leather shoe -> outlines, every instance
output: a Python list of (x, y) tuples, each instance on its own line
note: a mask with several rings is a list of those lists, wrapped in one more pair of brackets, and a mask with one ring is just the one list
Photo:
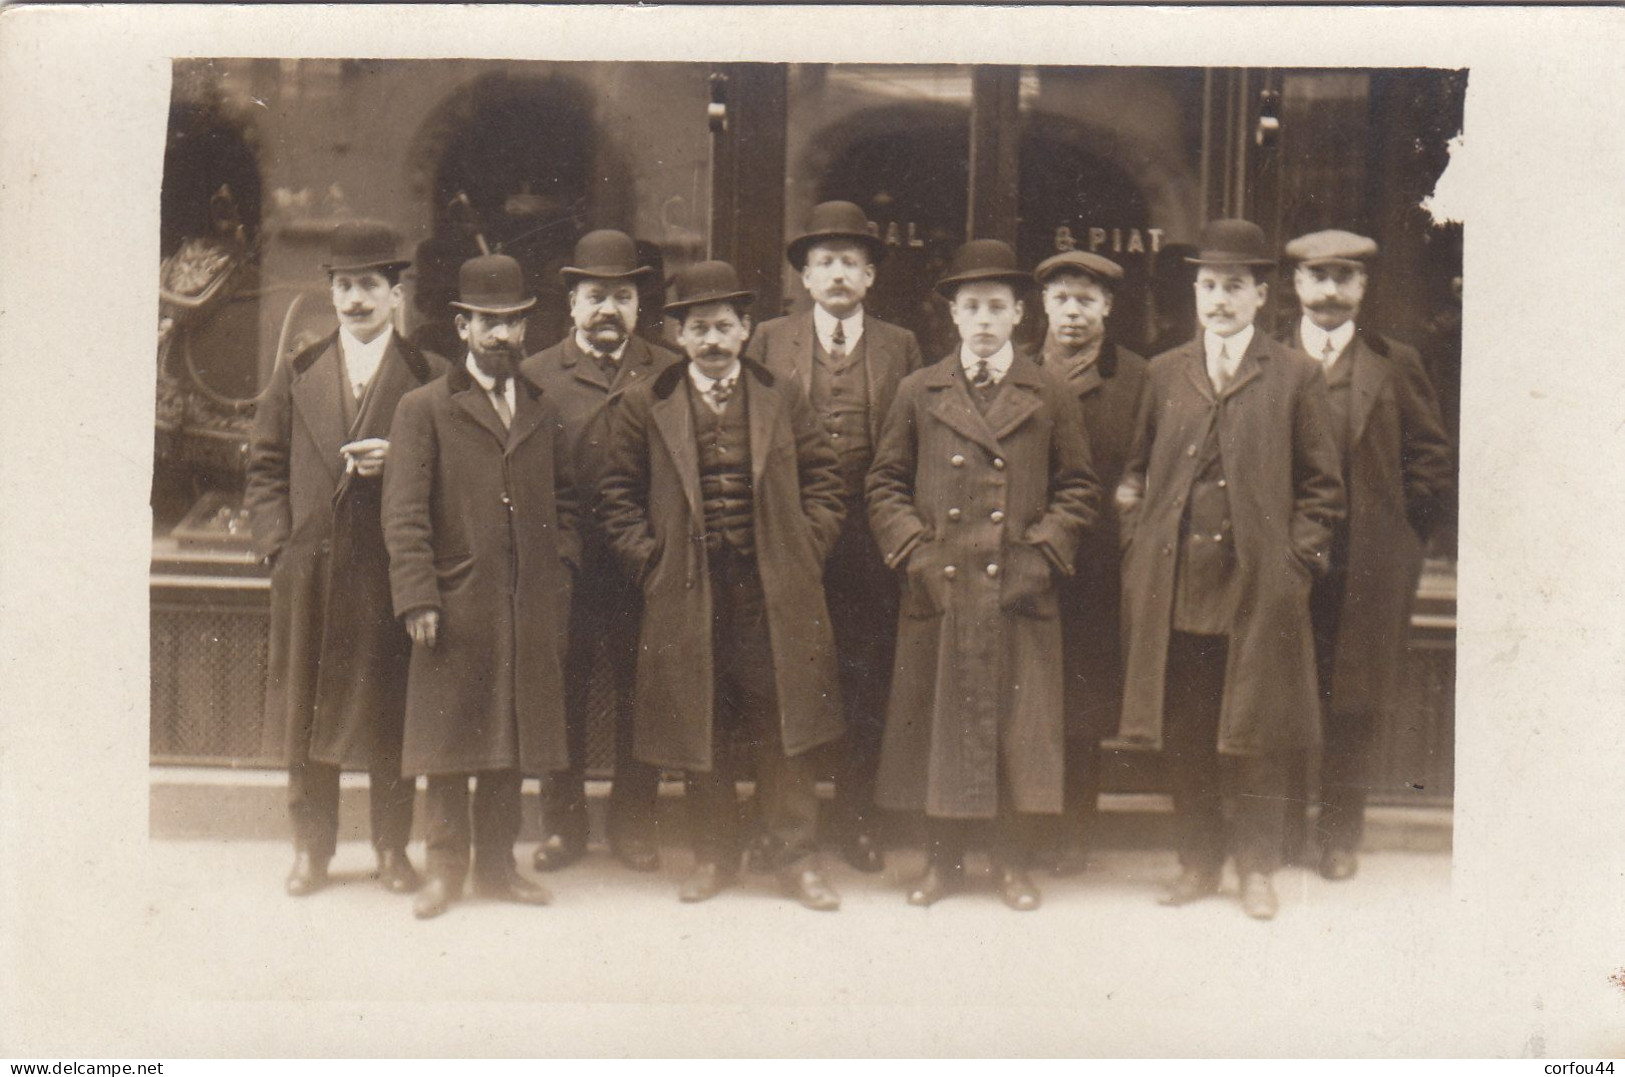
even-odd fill
[(1272, 920), (1277, 913), (1279, 904), (1269, 875), (1257, 872), (1244, 874), (1241, 880), (1241, 900), (1244, 910), (1249, 917), (1260, 920)]
[(436, 918), (447, 911), (455, 897), (453, 885), (444, 876), (431, 875), (418, 892), (413, 903), (414, 916), (420, 920)]
[(1032, 911), (1039, 907), (1041, 900), (1040, 893), (1028, 874), (1024, 869), (1012, 866), (999, 867), (997, 887), (1002, 899), (1007, 906), (1016, 911)]
[(852, 833), (843, 844), (841, 854), (846, 863), (858, 871), (866, 873), (878, 873), (884, 869), (884, 857), (878, 842), (872, 833), (863, 830)]
[(483, 899), (530, 905), (548, 905), (552, 899), (550, 892), (544, 887), (524, 877), (510, 867), (507, 871), (488, 878), (474, 877), (474, 895)]
[(325, 887), (329, 883), (328, 862), (325, 858), (318, 858), (305, 851), (299, 851), (286, 880), (286, 890), (289, 895), (298, 897), (307, 896)]
[(1318, 872), (1325, 879), (1336, 881), (1348, 879), (1356, 873), (1358, 866), (1357, 855), (1351, 850), (1332, 847), (1327, 847), (1322, 852), (1318, 866)]
[(561, 870), (580, 860), (586, 854), (586, 842), (584, 838), (579, 839), (569, 838), (562, 834), (554, 833), (546, 836), (533, 855), (533, 868), (540, 872), (552, 872)]
[(929, 907), (956, 889), (961, 877), (961, 871), (933, 863), (928, 864), (925, 872), (912, 886), (907, 897), (908, 904), (919, 907)]
[(379, 850), (377, 876), (381, 884), (389, 891), (400, 894), (412, 893), (420, 887), (421, 880), (404, 849)]
[(1161, 905), (1172, 907), (1182, 906), (1216, 894), (1219, 888), (1220, 880), (1217, 873), (1190, 868), (1185, 868), (1170, 886), (1168, 891), (1159, 901)]
[(703, 902), (715, 896), (734, 881), (734, 873), (727, 872), (716, 861), (699, 861), (681, 885), (679, 892), (679, 900), (686, 903)]
[(840, 908), (840, 897), (816, 868), (794, 869), (786, 869), (781, 878), (782, 884), (786, 894), (794, 898), (806, 908), (817, 911), (834, 911)]
[(657, 844), (647, 837), (628, 835), (611, 840), (611, 853), (624, 865), (632, 870), (645, 873), (658, 871), (662, 864)]

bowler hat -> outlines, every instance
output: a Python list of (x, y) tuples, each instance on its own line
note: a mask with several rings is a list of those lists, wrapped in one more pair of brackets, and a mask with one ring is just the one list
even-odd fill
[(883, 241), (869, 232), (867, 214), (857, 205), (848, 201), (828, 201), (816, 205), (810, 213), (803, 232), (790, 241), (786, 249), (787, 259), (794, 268), (802, 269), (806, 264), (808, 250), (815, 243), (827, 240), (841, 240), (859, 243), (867, 248), (871, 262), (879, 262), (885, 251)]
[(1041, 286), (1054, 276), (1064, 272), (1082, 273), (1106, 284), (1114, 284), (1124, 279), (1124, 271), (1118, 264), (1102, 256), (1078, 250), (1070, 250), (1052, 256), (1039, 263), (1032, 275)]
[(403, 269), (411, 265), (410, 259), (401, 257), (399, 248), (400, 238), (392, 228), (380, 222), (363, 220), (341, 222), (331, 229), (329, 240), (329, 260), (321, 266), (327, 273), (354, 272), (371, 269)]
[(664, 311), (679, 313), (693, 306), (719, 302), (734, 302), (747, 305), (755, 301), (755, 293), (741, 288), (737, 273), (732, 265), (724, 261), (715, 260), (702, 262), (678, 270), (673, 280), (674, 298), (664, 306)]
[(963, 244), (955, 252), (947, 274), (935, 284), (938, 293), (951, 300), (961, 284), (989, 281), (1001, 281), (1009, 284), (1019, 293), (1033, 283), (1032, 275), (1018, 269), (1015, 251), (1007, 244), (996, 239), (977, 239)]
[(1342, 230), (1325, 230), (1298, 237), (1287, 244), (1283, 251), (1288, 259), (1305, 266), (1332, 264), (1363, 267), (1378, 254), (1378, 245), (1373, 239)]
[(1197, 242), (1197, 254), (1193, 257), (1186, 257), (1184, 262), (1194, 265), (1229, 265), (1272, 266), (1276, 263), (1261, 228), (1252, 222), (1241, 219), (1216, 219), (1204, 225)]
[(655, 275), (653, 266), (640, 265), (634, 240), (624, 232), (609, 229), (591, 231), (580, 238), (575, 246), (572, 263), (560, 269), (560, 277), (566, 287), (572, 287), (576, 279), (584, 277), (608, 280), (621, 280)]
[(459, 297), (449, 305), (465, 311), (489, 314), (513, 314), (529, 309), (537, 300), (525, 294), (522, 268), (516, 260), (506, 255), (492, 254), (472, 258), (462, 264), (459, 275)]

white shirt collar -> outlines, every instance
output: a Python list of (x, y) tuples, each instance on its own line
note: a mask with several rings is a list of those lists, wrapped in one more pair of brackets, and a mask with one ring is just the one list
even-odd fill
[[(1013, 344), (1009, 340), (993, 355), (986, 358), (994, 385), (1001, 382), (1013, 361), (1014, 355)], [(962, 343), (960, 353), (960, 361), (968, 377), (982, 359)]]
[[(470, 351), (465, 358), (465, 365), (472, 378), (488, 396), (494, 396), (495, 380), (480, 369), (474, 357)], [(515, 405), (515, 377), (511, 376), (507, 379), (504, 391), (504, 397), (510, 408), (510, 413)]]
[(689, 377), (696, 388), (702, 393), (707, 393), (712, 387), (720, 382), (726, 382), (737, 378), (743, 366), (737, 358), (728, 371), (720, 379), (714, 379), (704, 374), (694, 362), (690, 361), (688, 365)]
[(339, 342), (347, 374), (358, 395), (369, 384), (383, 360), (393, 336), (393, 326), (387, 326), (370, 342), (362, 342), (345, 327), (339, 328)]
[(1208, 330), (1203, 331), (1206, 354), (1206, 367), (1211, 381), (1216, 389), (1221, 389), (1233, 378), (1255, 334), (1256, 325), (1251, 324), (1227, 338)]
[[(575, 340), (578, 347), (589, 358), (601, 353), (588, 339), (584, 333), (578, 329), (575, 333)], [(623, 357), (630, 340), (629, 336), (622, 341), (621, 345), (613, 351), (608, 353), (618, 364)]]
[(1341, 356), (1353, 338), (1355, 331), (1355, 321), (1351, 319), (1329, 332), (1316, 325), (1307, 315), (1301, 319), (1300, 336), (1305, 351), (1312, 357), (1326, 365), (1330, 365), (1326, 357), (1326, 345), (1329, 340), (1332, 346), (1332, 361)]
[(820, 305), (815, 304), (813, 308), (813, 318), (816, 332), (820, 343), (826, 352), (831, 351), (834, 346), (832, 339), (837, 325), (842, 327), (844, 339), (843, 347), (849, 352), (857, 343), (863, 332), (863, 310), (861, 306), (849, 316), (839, 319)]

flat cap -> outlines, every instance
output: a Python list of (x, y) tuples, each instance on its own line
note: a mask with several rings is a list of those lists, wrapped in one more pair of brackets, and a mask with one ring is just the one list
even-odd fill
[(1044, 284), (1053, 276), (1063, 272), (1079, 272), (1108, 283), (1120, 282), (1124, 277), (1124, 271), (1117, 263), (1105, 257), (1081, 250), (1070, 250), (1052, 256), (1039, 263), (1032, 274), (1040, 285)]
[(1301, 265), (1339, 264), (1361, 267), (1377, 256), (1378, 246), (1373, 239), (1342, 230), (1325, 230), (1304, 235), (1290, 241), (1284, 248), (1286, 258)]

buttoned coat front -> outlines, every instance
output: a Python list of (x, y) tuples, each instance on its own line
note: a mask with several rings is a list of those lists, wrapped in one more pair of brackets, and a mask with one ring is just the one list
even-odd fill
[(1345, 511), (1337, 448), (1328, 426), (1329, 405), (1325, 380), (1316, 362), (1257, 332), (1224, 392), (1216, 395), (1208, 376), (1202, 338), (1151, 360), (1135, 441), (1118, 493), (1123, 543), (1123, 608), (1127, 651), (1121, 736), (1133, 745), (1162, 746), (1165, 675), (1183, 517), (1210, 429), (1216, 427), (1233, 529), (1237, 602), (1231, 631), (1217, 747), (1224, 754), (1253, 755), (1304, 747), (1317, 737), (1318, 713), (1309, 595), (1312, 578), (1326, 570), (1333, 530)]
[[(682, 360), (654, 379), (628, 391), (611, 412), (611, 456), (599, 504), (602, 526), (625, 572), (642, 584), (645, 605), (638, 660), (634, 753), (640, 761), (683, 770), (708, 771), (713, 767), (715, 706), (711, 584), (707, 564), (697, 442), (689, 391), (688, 360)], [(835, 453), (808, 400), (792, 381), (777, 378), (754, 361), (744, 360), (741, 378), (748, 415), (756, 560), (766, 604), (784, 751), (793, 756), (839, 738), (844, 729), (831, 629), (822, 586), (823, 564), (838, 535), (844, 509)]]
[(445, 365), (394, 336), (349, 426), (339, 394), (349, 392), (336, 333), (288, 361), (278, 363), (256, 411), (244, 491), (257, 553), (271, 561), (271, 621), (263, 745), (293, 763), (308, 758), (336, 765), (367, 767), (377, 737), (400, 739), (410, 641), (391, 611), (387, 557), (380, 520), (382, 479), (348, 471), (339, 447), (353, 440), (386, 437), (401, 396), (442, 372)]
[[(1450, 449), (1436, 397), (1415, 349), (1363, 329), (1357, 332), (1339, 362), (1351, 362), (1349, 454), (1344, 470), (1347, 477), (1346, 562), (1340, 566), (1345, 580), (1333, 667), (1331, 707), (1338, 712), (1381, 712), (1389, 703), (1407, 635), (1426, 539), (1440, 517), (1452, 480)], [(1287, 341), (1302, 350), (1300, 331), (1294, 326)]]
[(462, 366), (402, 399), (391, 434), (392, 448), (384, 486), (383, 515), (395, 614), (426, 609), (441, 611), (436, 646), (412, 645), (402, 772), (431, 775), (514, 769), (536, 776), (568, 767), (562, 674), (574, 571), (580, 558), (575, 494), (564, 424), (545, 392), (521, 375), (515, 378), (515, 406), (511, 428), (505, 431), (488, 396)]
[(992, 817), (997, 813), (1001, 782), (1017, 811), (1059, 812), (1062, 793), (1062, 685), (1056, 576), (1070, 574), (1080, 537), (1093, 520), (1099, 495), (1075, 397), (1026, 357), (1016, 355), (986, 415), (975, 406), (957, 353), (904, 379), (889, 417), (867, 483), (870, 523), (888, 564), (905, 569), (896, 659), (875, 799), (883, 807), (945, 817)]

